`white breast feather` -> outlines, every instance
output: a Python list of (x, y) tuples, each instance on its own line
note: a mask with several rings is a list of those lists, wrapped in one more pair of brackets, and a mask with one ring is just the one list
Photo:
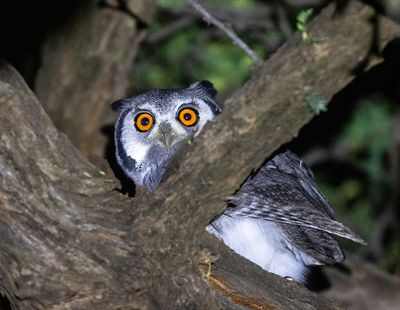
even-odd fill
[(133, 125), (131, 124), (128, 125), (126, 122), (131, 121), (127, 116), (124, 122), (125, 122), (121, 135), (122, 144), (124, 148), (127, 155), (133, 159), (139, 164), (146, 158), (147, 153), (150, 147), (134, 138), (137, 134), (137, 133)]
[(308, 256), (304, 253), (299, 253), (299, 249), (294, 249), (286, 240), (277, 227), (275, 223), (268, 221), (240, 216), (233, 217), (222, 215), (212, 223), (219, 229), (217, 230), (211, 225), (207, 226), (207, 231), (213, 234), (223, 241), (230, 248), (237, 253), (258, 265), (266, 271), (277, 274), (284, 277), (290, 277), (299, 282), (304, 282), (307, 274), (307, 268), (302, 258)]
[(123, 144), (127, 155), (136, 160), (136, 161), (139, 165), (146, 157), (149, 147), (150, 146), (145, 145), (145, 144), (127, 139)]

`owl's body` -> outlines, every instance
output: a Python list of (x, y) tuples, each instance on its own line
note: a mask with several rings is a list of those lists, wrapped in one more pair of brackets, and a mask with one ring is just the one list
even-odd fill
[(332, 234), (347, 238), (359, 243), (366, 244), (351, 229), (334, 220), (333, 211), (327, 201), (317, 189), (311, 170), (294, 154), (288, 151), (278, 155), (262, 167), (260, 171), (253, 177), (247, 180), (236, 195), (230, 198), (231, 206), (207, 227), (208, 231), (216, 236), (237, 253), (243, 256), (268, 271), (285, 277), (289, 277), (299, 282), (305, 282), (307, 275), (307, 266), (333, 264), (344, 260), (344, 256), (337, 242), (331, 235)]
[(133, 180), (137, 186), (143, 186), (150, 191), (154, 190), (160, 182), (166, 170), (171, 159), (184, 141), (198, 134), (206, 123), (211, 120), (221, 111), (218, 105), (213, 100), (216, 92), (211, 83), (207, 81), (203, 81), (193, 84), (187, 89), (167, 89), (153, 90), (135, 97), (119, 100), (113, 104), (113, 109), (118, 110), (120, 114), (115, 125), (115, 136), (116, 157), (117, 161), (127, 176)]

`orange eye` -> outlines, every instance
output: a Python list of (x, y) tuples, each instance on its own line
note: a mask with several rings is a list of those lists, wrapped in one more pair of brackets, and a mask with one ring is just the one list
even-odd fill
[(143, 113), (139, 113), (135, 118), (135, 126), (137, 130), (141, 132), (145, 132), (149, 131), (152, 127), (154, 123), (154, 119), (152, 115), (148, 113), (144, 112)]
[(190, 127), (196, 125), (198, 120), (198, 113), (195, 109), (189, 108), (184, 108), (179, 111), (178, 116), (179, 121), (185, 126)]

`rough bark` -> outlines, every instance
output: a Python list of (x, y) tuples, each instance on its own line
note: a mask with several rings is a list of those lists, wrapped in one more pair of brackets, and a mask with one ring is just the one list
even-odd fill
[[(113, 189), (117, 182), (104, 177), (74, 148), (65, 136), (56, 130), (32, 93), (14, 70), (2, 62), (0, 69), (0, 235), (0, 291), (5, 293), (15, 308), (62, 309), (153, 309), (157, 308), (212, 309), (223, 308), (240, 309), (245, 306), (256, 309), (337, 309), (334, 304), (297, 284), (268, 273), (231, 252), (204, 231), (206, 224), (225, 207), (223, 199), (234, 192), (245, 177), (281, 144), (291, 139), (313, 116), (303, 97), (317, 92), (329, 99), (353, 79), (356, 73), (369, 65), (374, 58), (368, 52), (374, 41), (380, 50), (393, 38), (400, 36), (400, 28), (385, 18), (377, 18), (372, 9), (357, 2), (351, 2), (344, 10), (336, 13), (334, 4), (327, 8), (310, 24), (309, 31), (313, 36), (325, 39), (321, 44), (304, 44), (297, 33), (255, 72), (251, 80), (225, 103), (225, 110), (216, 122), (204, 129), (204, 133), (184, 149), (168, 178), (154, 194), (139, 193), (135, 199), (127, 199)], [(203, 272), (212, 261), (211, 276), (207, 279)]]
[(42, 50), (42, 64), (36, 80), (35, 90), (39, 99), (58, 128), (66, 134), (77, 148), (87, 157), (91, 158), (95, 155), (102, 157), (108, 137), (102, 132), (103, 126), (112, 124), (114, 115), (109, 112), (110, 103), (125, 96), (128, 88), (128, 76), (138, 45), (144, 37), (143, 24), (149, 22), (155, 1), (137, 0), (104, 1), (102, 6), (99, 0), (86, 0), (80, 2), (74, 10), (71, 17), (61, 26), (52, 31), (48, 36)]

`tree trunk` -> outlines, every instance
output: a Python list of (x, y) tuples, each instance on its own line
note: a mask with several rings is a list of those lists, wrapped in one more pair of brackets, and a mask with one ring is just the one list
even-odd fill
[[(0, 235), (0, 289), (17, 309), (218, 309), (241, 309), (245, 307), (256, 309), (338, 309), (333, 303), (295, 283), (266, 272), (233, 253), (205, 231), (205, 227), (225, 206), (224, 199), (235, 191), (252, 169), (259, 167), (263, 160), (283, 143), (288, 141), (314, 116), (304, 98), (317, 93), (329, 100), (361, 72), (379, 59), (369, 52), (374, 42), (380, 52), (391, 39), (400, 36), (400, 27), (358, 2), (350, 2), (343, 10), (337, 11), (333, 3), (311, 22), (308, 31), (313, 36), (324, 40), (318, 44), (306, 44), (297, 33), (254, 73), (250, 81), (226, 101), (224, 111), (214, 124), (208, 125), (194, 143), (185, 146), (165, 182), (152, 194), (140, 193), (133, 199), (122, 196), (115, 189), (116, 181), (105, 177), (76, 150), (65, 136), (57, 131), (33, 94), (15, 71), (3, 62), (0, 66)], [(205, 275), (211, 265), (211, 276)]]

